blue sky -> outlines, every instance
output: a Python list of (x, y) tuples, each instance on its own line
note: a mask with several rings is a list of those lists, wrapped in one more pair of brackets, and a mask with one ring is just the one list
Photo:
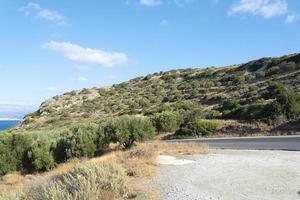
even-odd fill
[[(0, 108), (13, 107), (17, 110), (39, 105), (42, 101), (55, 95), (76, 89), (97, 86), (105, 86), (124, 81), (142, 75), (176, 68), (195, 67), (221, 66), (239, 63), (266, 56), (278, 56), (291, 53), (300, 52), (300, 1), (296, 0), (94, 0), (78, 1), (54, 0), (48, 1), (0, 0), (0, 69), (1, 73), (0, 84)], [(0, 117), (7, 117), (2, 115), (0, 109)]]

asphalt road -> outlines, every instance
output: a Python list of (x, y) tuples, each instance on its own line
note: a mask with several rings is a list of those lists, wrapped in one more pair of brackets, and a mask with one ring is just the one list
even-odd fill
[(296, 136), (277, 136), (257, 137), (253, 137), (231, 138), (224, 138), (202, 139), (187, 139), (171, 140), (166, 141), (168, 142), (194, 142), (199, 143), (208, 144), (210, 148), (227, 149), (233, 149), (256, 150), (279, 150), (296, 151), (300, 151), (300, 135)]

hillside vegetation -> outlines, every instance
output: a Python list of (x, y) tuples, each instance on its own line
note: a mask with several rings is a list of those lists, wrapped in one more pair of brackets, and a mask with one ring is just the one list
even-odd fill
[[(203, 69), (199, 68), (178, 69), (165, 72), (154, 73), (143, 77), (139, 77), (120, 84), (116, 84), (107, 88), (99, 88), (83, 89), (79, 91), (74, 91), (66, 93), (60, 96), (56, 96), (42, 103), (38, 111), (34, 113), (27, 115), (20, 129), (43, 129), (68, 127), (74, 124), (102, 120), (109, 116), (115, 116), (127, 114), (132, 115), (145, 115), (150, 116), (164, 111), (201, 110), (201, 118), (217, 119), (236, 119), (251, 122), (256, 122), (258, 121), (277, 125), (287, 121), (287, 118), (295, 118), (299, 109), (293, 108), (295, 112), (292, 115), (286, 116), (283, 111), (276, 116), (261, 116), (265, 113), (259, 113), (267, 103), (269, 104), (276, 99), (276, 95), (268, 95), (268, 87), (275, 83), (284, 85), (285, 89), (294, 95), (299, 97), (300, 91), (300, 54), (294, 54), (275, 58), (264, 58), (243, 64), (220, 68), (212, 67)], [(265, 108), (270, 110), (276, 108)]]
[[(118, 149), (126, 152), (138, 143), (158, 137), (171, 138), (229, 136), (236, 135), (241, 136), (259, 134), (292, 134), (299, 133), (300, 117), (300, 54), (294, 54), (277, 58), (265, 58), (244, 64), (219, 68), (212, 67), (205, 69), (181, 69), (151, 74), (106, 88), (96, 88), (73, 91), (46, 101), (40, 106), (39, 110), (26, 116), (22, 124), (0, 134), (0, 176), (16, 171), (25, 174), (43, 172), (53, 169), (70, 160), (91, 158), (101, 156), (112, 151), (109, 145), (116, 145)], [(135, 172), (130, 171), (125, 175), (122, 167), (130, 166), (135, 167), (134, 163), (129, 163), (129, 158), (117, 164), (115, 171), (109, 171), (110, 166), (104, 165), (99, 168), (91, 166), (94, 171), (90, 175), (84, 166), (69, 172), (59, 178), (52, 181), (46, 191), (48, 196), (40, 199), (75, 199), (92, 191), (103, 194), (107, 192), (112, 196), (124, 196), (125, 176), (135, 176)], [(111, 188), (107, 188), (106, 178), (101, 181), (92, 176), (103, 169), (109, 174), (116, 175), (117, 181), (121, 181), (121, 185), (117, 184)], [(79, 184), (74, 192), (66, 193), (73, 184), (72, 179), (76, 182), (86, 184), (100, 181), (103, 187), (82, 188)], [(85, 178), (78, 177), (77, 173), (85, 173)], [(62, 187), (64, 181), (71, 184)], [(137, 157), (144, 153), (136, 152)]]

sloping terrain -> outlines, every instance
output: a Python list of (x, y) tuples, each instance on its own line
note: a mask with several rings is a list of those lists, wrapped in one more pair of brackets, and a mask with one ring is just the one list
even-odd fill
[(148, 115), (166, 110), (176, 110), (184, 108), (202, 109), (204, 117), (208, 117), (209, 112), (213, 109), (219, 106), (226, 100), (232, 98), (237, 99), (241, 105), (262, 104), (268, 102), (263, 97), (270, 82), (281, 83), (296, 94), (300, 94), (300, 54), (294, 54), (276, 58), (264, 58), (243, 64), (217, 68), (216, 67), (179, 69), (151, 74), (143, 77), (139, 77), (120, 84), (116, 84), (107, 88), (99, 88), (83, 89), (79, 91), (74, 91), (66, 93), (60, 96), (56, 96), (42, 103), (38, 111), (26, 116), (23, 123), (19, 128), (23, 128), (30, 129), (68, 126), (72, 124), (80, 122), (100, 120), (108, 116), (113, 116), (125, 114), (135, 114)]

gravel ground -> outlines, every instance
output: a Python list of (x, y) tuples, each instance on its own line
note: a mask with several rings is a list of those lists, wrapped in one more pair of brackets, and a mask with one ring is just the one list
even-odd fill
[(175, 160), (167, 156), (159, 157), (158, 162), (160, 162), (156, 175), (150, 184), (159, 191), (161, 199), (166, 200), (260, 200), (300, 200), (300, 152), (272, 151), (217, 150), (215, 154), (185, 156), (183, 160)]

